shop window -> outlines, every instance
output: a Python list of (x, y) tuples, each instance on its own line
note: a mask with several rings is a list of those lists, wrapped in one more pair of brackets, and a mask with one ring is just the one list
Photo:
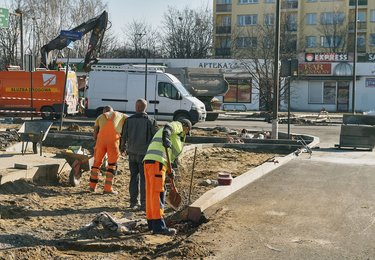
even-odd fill
[(227, 79), (227, 80), (229, 84), (229, 89), (225, 96), (224, 97), (224, 102), (239, 103), (251, 103), (251, 93), (252, 91), (251, 80), (235, 79)]
[(336, 82), (329, 81), (327, 82), (317, 82), (311, 81), (313, 82), (309, 82), (308, 95), (308, 103), (311, 104), (336, 104)]

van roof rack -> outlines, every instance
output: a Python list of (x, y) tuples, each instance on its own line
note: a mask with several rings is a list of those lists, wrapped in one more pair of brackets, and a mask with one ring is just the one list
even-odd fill
[(12, 65), (10, 65), (5, 68), (9, 71), (21, 71), (21, 70), (20, 66)]
[[(123, 65), (104, 65), (96, 64), (91, 66), (92, 71), (121, 71), (140, 72), (145, 72), (147, 66), (143, 65), (133, 65), (129, 64)], [(161, 66), (149, 65), (147, 67), (147, 71), (150, 72), (164, 72), (164, 70), (165, 66)]]

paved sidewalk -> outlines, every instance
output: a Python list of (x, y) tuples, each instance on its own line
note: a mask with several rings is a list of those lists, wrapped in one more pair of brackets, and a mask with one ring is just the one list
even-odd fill
[(231, 226), (215, 236), (215, 255), (212, 259), (374, 259), (375, 255), (374, 243), (375, 239), (375, 153), (366, 151), (340, 150), (333, 148), (325, 148), (313, 151), (311, 159), (307, 154), (302, 154), (279, 167), (235, 193), (228, 199), (211, 207), (209, 213), (213, 213), (220, 209), (225, 209), (231, 215), (221, 224), (225, 226)]

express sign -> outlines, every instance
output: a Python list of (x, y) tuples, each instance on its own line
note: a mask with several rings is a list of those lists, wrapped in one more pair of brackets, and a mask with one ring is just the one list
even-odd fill
[(349, 57), (347, 53), (305, 53), (305, 61), (308, 62), (327, 62), (332, 61), (330, 62), (344, 61), (348, 61), (349, 59)]

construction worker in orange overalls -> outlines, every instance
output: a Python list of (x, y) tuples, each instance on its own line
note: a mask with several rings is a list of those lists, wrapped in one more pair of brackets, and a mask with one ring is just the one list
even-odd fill
[(102, 165), (104, 156), (107, 154), (108, 160), (108, 165), (106, 168), (106, 176), (103, 194), (117, 194), (117, 192), (113, 190), (112, 185), (114, 176), (117, 174), (117, 161), (120, 155), (119, 145), (122, 128), (125, 121), (128, 116), (127, 115), (113, 110), (112, 106), (106, 106), (103, 110), (103, 114), (96, 119), (94, 129), (94, 139), (96, 143), (94, 150), (94, 162), (91, 168), (91, 172), (89, 186), (91, 192), (95, 192), (101, 165)]
[[(167, 148), (169, 152), (170, 162), (174, 162), (182, 151), (186, 136), (189, 135), (192, 125), (190, 121), (186, 119), (182, 119), (179, 121), (174, 121), (165, 125), (162, 129), (158, 130), (154, 136), (149, 146), (143, 161), (146, 184), (146, 216), (149, 230), (151, 230), (154, 234), (173, 235), (177, 233), (176, 229), (167, 227), (164, 220), (165, 190), (165, 181), (168, 164), (165, 148)], [(170, 176), (172, 179), (174, 174), (172, 170), (172, 176)]]

